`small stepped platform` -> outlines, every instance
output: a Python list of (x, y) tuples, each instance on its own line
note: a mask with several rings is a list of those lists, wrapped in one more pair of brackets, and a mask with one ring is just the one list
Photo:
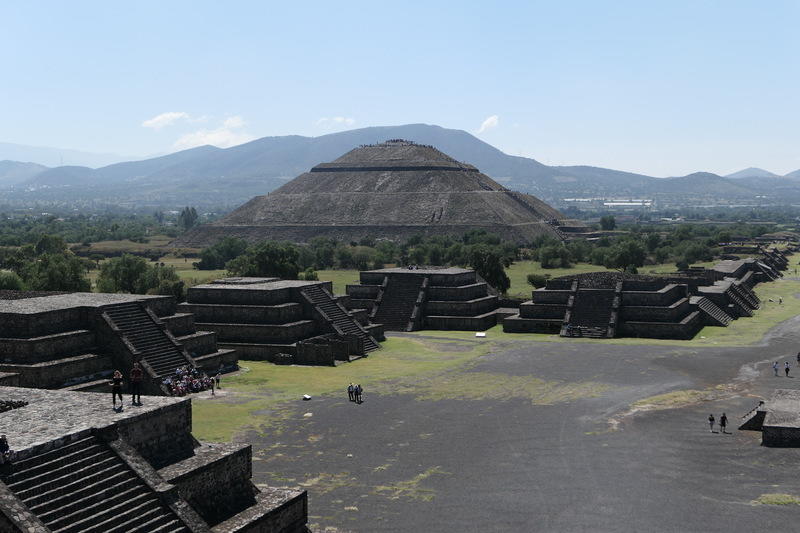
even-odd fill
[(562, 336), (573, 337), (607, 338), (609, 334), (609, 326), (613, 309), (613, 305), (615, 294), (613, 290), (599, 289), (579, 289), (576, 294), (571, 313), (569, 327), (566, 327)]

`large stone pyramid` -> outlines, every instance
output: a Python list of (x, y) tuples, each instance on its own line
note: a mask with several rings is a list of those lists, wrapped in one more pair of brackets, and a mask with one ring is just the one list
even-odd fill
[(304, 242), (318, 236), (330, 236), (346, 242), (369, 238), (405, 239), (415, 234), (461, 234), (474, 229), (484, 229), (516, 242), (528, 242), (542, 233), (561, 238), (558, 228), (565, 216), (534, 196), (509, 191), (471, 165), (459, 162), (432, 147), (401, 140), (391, 140), (384, 143), (356, 148), (331, 163), (320, 164), (269, 194), (254, 198), (219, 221), (193, 229), (176, 241), (173, 246), (190, 247), (205, 247), (225, 236), (235, 236), (251, 241), (270, 239)]

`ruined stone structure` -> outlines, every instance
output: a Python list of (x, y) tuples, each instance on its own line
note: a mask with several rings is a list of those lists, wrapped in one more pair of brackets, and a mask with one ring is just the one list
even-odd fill
[(383, 327), (370, 323), (367, 311), (347, 309), (347, 297), (333, 297), (331, 282), (284, 280), (276, 278), (227, 278), (190, 288), (187, 294), (187, 302), (177, 306), (180, 311), (194, 316), (198, 327), (216, 333), (221, 347), (236, 350), (240, 357), (251, 360), (266, 360), (278, 363), (316, 364), (331, 365), (365, 355), (379, 347), (378, 341), (383, 340)]
[(526, 243), (543, 234), (559, 238), (585, 235), (588, 229), (578, 222), (566, 220), (562, 214), (534, 196), (508, 190), (472, 166), (455, 160), (432, 147), (395, 139), (382, 144), (357, 148), (330, 163), (320, 164), (269, 194), (254, 198), (219, 221), (189, 231), (172, 244), (178, 247), (207, 247), (225, 236), (241, 237), (251, 242), (263, 240), (285, 240), (304, 242), (319, 236), (331, 237), (346, 242), (357, 241), (363, 238), (401, 240), (417, 234), (438, 235), (442, 234), (461, 235), (471, 230), (483, 229), (512, 241)]
[(6, 387), (0, 387), (0, 402), (17, 402), (18, 407), (0, 413), (0, 432), (7, 434), (13, 453), (10, 462), (0, 466), (0, 531), (11, 533), (80, 532), (113, 533), (131, 532), (154, 533), (202, 532), (207, 533), (302, 533), (307, 531), (307, 493), (301, 490), (255, 486), (252, 481), (251, 445), (205, 443), (197, 441), (191, 434), (191, 403), (188, 399), (148, 397), (143, 406), (132, 407), (120, 413), (110, 410), (107, 395)]
[(772, 397), (766, 402), (762, 401), (752, 410), (742, 418), (743, 422), (739, 429), (743, 430), (762, 431), (762, 445), (770, 447), (800, 447), (800, 391), (796, 390), (776, 389)]
[(369, 315), (369, 320), (391, 331), (410, 331), (426, 329), (483, 331), (497, 324), (498, 297), (490, 293), (491, 288), (484, 282), (478, 279), (475, 270), (452, 268), (423, 268), (411, 270), (406, 268), (390, 268), (360, 272), (360, 285), (347, 285), (348, 304), (352, 310), (365, 310)]
[(161, 378), (173, 372), (179, 366), (191, 365), (215, 373), (221, 368), (236, 368), (237, 356), (233, 350), (217, 348), (215, 332), (196, 331), (191, 314), (177, 312), (174, 297), (91, 293), (51, 294), (31, 293), (32, 297), (24, 299), (25, 293), (13, 293), (14, 299), (0, 299), (0, 384), (28, 387), (82, 391), (108, 391), (108, 378), (116, 368), (126, 375), (135, 361), (140, 362), (146, 377), (142, 390), (147, 394), (162, 394)]
[(519, 313), (504, 319), (503, 326), (505, 332), (558, 333), (563, 336), (600, 338), (631, 337), (690, 339), (705, 325), (725, 326), (739, 317), (750, 316), (761, 304), (751, 287), (760, 282), (771, 281), (781, 276), (780, 270), (787, 268), (788, 261), (782, 252), (775, 250), (765, 254), (762, 258), (719, 262), (713, 269), (694, 269), (680, 275), (658, 277), (627, 275), (621, 273), (603, 272), (566, 276), (548, 281), (545, 287), (533, 291), (532, 300), (520, 305)]

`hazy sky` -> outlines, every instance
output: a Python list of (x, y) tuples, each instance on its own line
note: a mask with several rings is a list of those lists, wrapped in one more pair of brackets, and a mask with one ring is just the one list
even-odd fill
[(0, 2), (0, 141), (134, 155), (162, 153), (206, 143), (225, 147), (262, 136), (296, 134), (314, 136), (349, 128), (422, 122), (466, 130), (509, 153), (528, 156), (548, 164), (587, 164), (664, 176), (706, 170), (724, 174), (751, 165), (782, 173), (800, 168), (800, 2), (668, 1), (426, 2), (250, 2), (106, 1), (98, 2)]

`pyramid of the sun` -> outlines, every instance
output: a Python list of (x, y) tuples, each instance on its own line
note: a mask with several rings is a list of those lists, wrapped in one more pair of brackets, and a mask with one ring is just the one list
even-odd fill
[(174, 245), (184, 247), (201, 247), (209, 245), (226, 236), (236, 236), (250, 241), (271, 240), (307, 241), (318, 236), (332, 237), (346, 242), (368, 238), (404, 239), (416, 234), (444, 234), (459, 235), (471, 230), (484, 229), (509, 240), (525, 243), (542, 234), (560, 237), (559, 224), (564, 222), (564, 215), (534, 196), (508, 190), (471, 165), (459, 162), (432, 147), (401, 140), (392, 140), (381, 144), (358, 147), (330, 163), (320, 164), (269, 194), (256, 197), (217, 222), (199, 227), (182, 236)]

